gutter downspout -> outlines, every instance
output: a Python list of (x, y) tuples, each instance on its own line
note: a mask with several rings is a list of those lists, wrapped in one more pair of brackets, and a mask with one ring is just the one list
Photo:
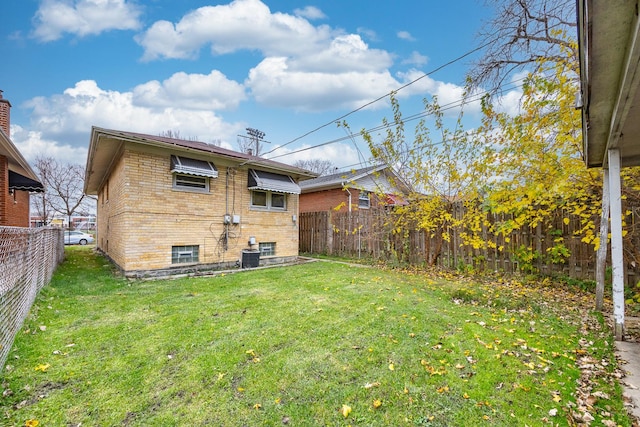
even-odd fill
[(348, 212), (351, 212), (352, 210), (352, 195), (348, 188), (345, 186), (345, 182), (342, 182), (343, 191), (344, 189), (348, 194)]

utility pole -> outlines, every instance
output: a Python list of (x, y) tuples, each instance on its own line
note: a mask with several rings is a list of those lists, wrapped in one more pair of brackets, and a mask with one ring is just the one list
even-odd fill
[(247, 133), (253, 138), (251, 138), (255, 143), (255, 155), (259, 157), (260, 151), (260, 140), (263, 140), (265, 133), (257, 129), (253, 128), (246, 128)]

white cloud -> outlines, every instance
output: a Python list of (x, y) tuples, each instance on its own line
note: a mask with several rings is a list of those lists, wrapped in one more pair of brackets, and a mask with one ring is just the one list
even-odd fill
[[(458, 107), (465, 98), (465, 87), (452, 83), (444, 82), (436, 80), (427, 75), (426, 77), (422, 71), (413, 69), (405, 73), (398, 73), (398, 75), (405, 84), (415, 80), (418, 80), (398, 93), (398, 97), (406, 97), (414, 95), (427, 95), (431, 97), (437, 97), (440, 106), (453, 112), (449, 114), (455, 114), (459, 111)], [(480, 111), (480, 105), (478, 100), (468, 103), (464, 105), (465, 112), (471, 112), (475, 113)], [(476, 99), (473, 96), (469, 98)]]
[(415, 38), (407, 31), (398, 31), (397, 33), (397, 37), (403, 40), (411, 41), (415, 41)]
[(226, 110), (235, 109), (241, 101), (246, 100), (246, 95), (242, 85), (225, 77), (222, 73), (213, 69), (209, 75), (197, 74), (189, 74), (182, 72), (176, 73), (162, 82), (155, 80), (136, 86), (133, 91), (133, 101), (134, 105), (158, 108), (163, 107), (210, 110)]
[(399, 86), (398, 82), (391, 76), (387, 70), (377, 71), (358, 72), (348, 71), (340, 73), (296, 71), (290, 68), (287, 58), (267, 58), (249, 72), (249, 76), (245, 84), (258, 102), (273, 107), (284, 107), (291, 108), (301, 111), (319, 111), (337, 108), (356, 108), (391, 91)]
[(331, 73), (337, 74), (348, 71), (357, 72), (366, 72), (386, 69), (392, 65), (392, 59), (389, 53), (383, 50), (369, 49), (368, 45), (362, 41), (359, 35), (350, 34), (336, 37), (331, 42), (325, 49), (302, 56), (289, 61), (289, 67), (297, 71), (311, 71)]
[(188, 13), (176, 24), (166, 21), (158, 21), (135, 39), (145, 49), (143, 60), (152, 60), (160, 58), (174, 58), (185, 59), (197, 57), (200, 49), (209, 44), (214, 54), (226, 54), (242, 49), (262, 51), (265, 55), (293, 55), (316, 50), (321, 44), (330, 38), (331, 32), (327, 26), (314, 27), (305, 18), (282, 13), (272, 13), (266, 5), (259, 0), (235, 0), (227, 5), (205, 6)]
[[(167, 130), (178, 131), (183, 138), (195, 138), (204, 142), (222, 140), (225, 146), (230, 146), (228, 141), (235, 141), (235, 135), (245, 128), (245, 123), (228, 123), (208, 109), (200, 110), (163, 106), (154, 107), (135, 105), (133, 92), (120, 92), (101, 89), (94, 80), (84, 80), (77, 83), (60, 94), (49, 97), (35, 97), (24, 105), (32, 109), (31, 120), (32, 138), (49, 143), (53, 141), (64, 141), (72, 147), (87, 146), (89, 137), (89, 132), (92, 126), (118, 129), (155, 135)], [(188, 104), (187, 100), (183, 98), (182, 103)]]
[(305, 8), (301, 9), (298, 8), (294, 10), (294, 14), (301, 17), (312, 20), (326, 18), (326, 16), (319, 8), (312, 6), (306, 6)]
[(135, 30), (140, 28), (139, 16), (141, 12), (139, 7), (125, 0), (43, 0), (34, 17), (35, 26), (32, 36), (42, 41), (47, 42), (59, 39), (65, 33), (73, 34), (82, 37), (89, 35), (94, 35), (111, 30)]
[(427, 64), (429, 59), (428, 57), (423, 55), (416, 51), (413, 51), (410, 56), (402, 61), (402, 64), (405, 64), (417, 66), (423, 66)]
[(48, 157), (52, 157), (62, 163), (76, 164), (85, 165), (87, 158), (88, 144), (82, 147), (77, 147), (67, 144), (61, 144), (56, 141), (47, 139), (43, 137), (42, 132), (27, 130), (17, 125), (12, 125), (11, 130), (12, 140), (20, 152), (30, 164), (34, 165), (36, 158), (46, 155)]
[(378, 36), (376, 32), (374, 30), (363, 27), (358, 27), (357, 29), (357, 33), (363, 36), (367, 39), (371, 41), (379, 41)]
[(521, 113), (521, 105), (523, 94), (522, 87), (521, 87), (525, 79), (529, 76), (529, 71), (525, 70), (515, 74), (510, 78), (511, 85), (509, 90), (501, 93), (493, 97), (494, 104), (497, 111), (506, 113), (512, 117)]
[(506, 113), (511, 116), (515, 116), (521, 113), (521, 103), (523, 94), (520, 89), (515, 89), (517, 90), (512, 90), (498, 97), (495, 101), (495, 105), (496, 111)]

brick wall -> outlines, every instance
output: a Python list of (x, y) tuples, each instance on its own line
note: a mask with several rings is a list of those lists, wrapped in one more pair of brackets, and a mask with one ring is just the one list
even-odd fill
[(8, 189), (8, 160), (6, 156), (0, 156), (0, 225), (8, 225), (8, 214), (7, 209), (10, 197)]
[(0, 156), (0, 225), (6, 226), (25, 227), (29, 227), (29, 207), (30, 196), (27, 191), (16, 191), (14, 195), (9, 192), (9, 180), (8, 159), (4, 156)]
[(30, 194), (26, 191), (16, 191), (14, 195), (10, 195), (7, 205), (7, 218), (8, 222), (4, 225), (19, 227), (29, 227), (30, 225), (29, 221), (30, 203)]
[[(214, 161), (220, 176), (210, 179), (210, 189), (208, 193), (181, 191), (173, 188), (173, 177), (170, 171), (170, 152), (150, 148), (144, 150), (134, 144), (128, 144), (116, 164), (109, 179), (99, 193), (97, 222), (98, 226), (97, 244), (126, 274), (138, 271), (173, 268), (180, 265), (171, 264), (171, 246), (198, 245), (200, 264), (234, 263), (241, 258), (241, 250), (248, 248), (247, 242), (252, 235), (259, 242), (276, 242), (276, 257), (294, 257), (298, 255), (298, 227), (291, 217), (298, 214), (298, 196), (287, 194), (287, 210), (283, 212), (266, 212), (250, 208), (250, 193), (247, 188), (247, 168), (231, 169), (236, 172), (227, 179), (228, 165)], [(230, 226), (228, 230), (228, 246), (225, 251), (223, 243), (226, 232), (223, 222), (224, 213), (240, 215), (240, 224)]]
[(11, 105), (8, 100), (2, 98), (2, 93), (0, 90), (0, 128), (3, 129), (7, 136), (10, 136), (10, 111)]
[[(358, 210), (360, 190), (356, 188), (350, 188), (348, 192), (342, 188), (325, 190), (302, 194), (300, 196), (300, 213), (313, 212), (321, 212), (331, 210), (338, 212), (348, 212), (349, 208), (349, 193), (351, 193), (351, 207), (352, 211)], [(370, 195), (371, 207), (376, 207), (378, 203), (376, 194), (372, 193)]]
[[(300, 213), (311, 212), (316, 212), (332, 210), (344, 211), (348, 211), (349, 195), (347, 192), (341, 189), (329, 189), (331, 190), (326, 190), (302, 194), (300, 196)], [(358, 191), (351, 189), (352, 208), (357, 205), (357, 196), (355, 193)]]

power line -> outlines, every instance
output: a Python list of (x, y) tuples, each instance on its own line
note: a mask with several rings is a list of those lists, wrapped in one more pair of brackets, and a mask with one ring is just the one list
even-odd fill
[(451, 65), (480, 50), (494, 42), (493, 40), (487, 42), (480, 46), (463, 54), (452, 60), (442, 65), (403, 85), (397, 89), (373, 100), (339, 117), (316, 128), (286, 143), (275, 148), (264, 154), (267, 155), (279, 149), (289, 145), (307, 136), (335, 123), (340, 121), (349, 116), (377, 102), (386, 98), (392, 94), (401, 90), (421, 80), (426, 77), (439, 71), (446, 67)]
[[(347, 136), (338, 138), (318, 144), (271, 157), (269, 159), (274, 159), (291, 155), (340, 142), (351, 139), (355, 146), (354, 136), (360, 136), (364, 133), (371, 133), (397, 126), (398, 123), (386, 123), (388, 124), (379, 125), (369, 129), (356, 133), (348, 133)], [(440, 106), (440, 111), (447, 111), (461, 106), (467, 103), (475, 102), (483, 98), (488, 92), (482, 92), (470, 98), (463, 98)], [(433, 113), (426, 111), (421, 112), (404, 118), (399, 122), (402, 124), (423, 118)], [(494, 89), (499, 89), (510, 90), (522, 87), (522, 84), (515, 84), (515, 83), (524, 81), (527, 77), (512, 81), (503, 87), (499, 86)], [(442, 141), (432, 145), (438, 145), (446, 141)], [(274, 149), (265, 155), (275, 151)], [(361, 152), (356, 148), (359, 153)]]

